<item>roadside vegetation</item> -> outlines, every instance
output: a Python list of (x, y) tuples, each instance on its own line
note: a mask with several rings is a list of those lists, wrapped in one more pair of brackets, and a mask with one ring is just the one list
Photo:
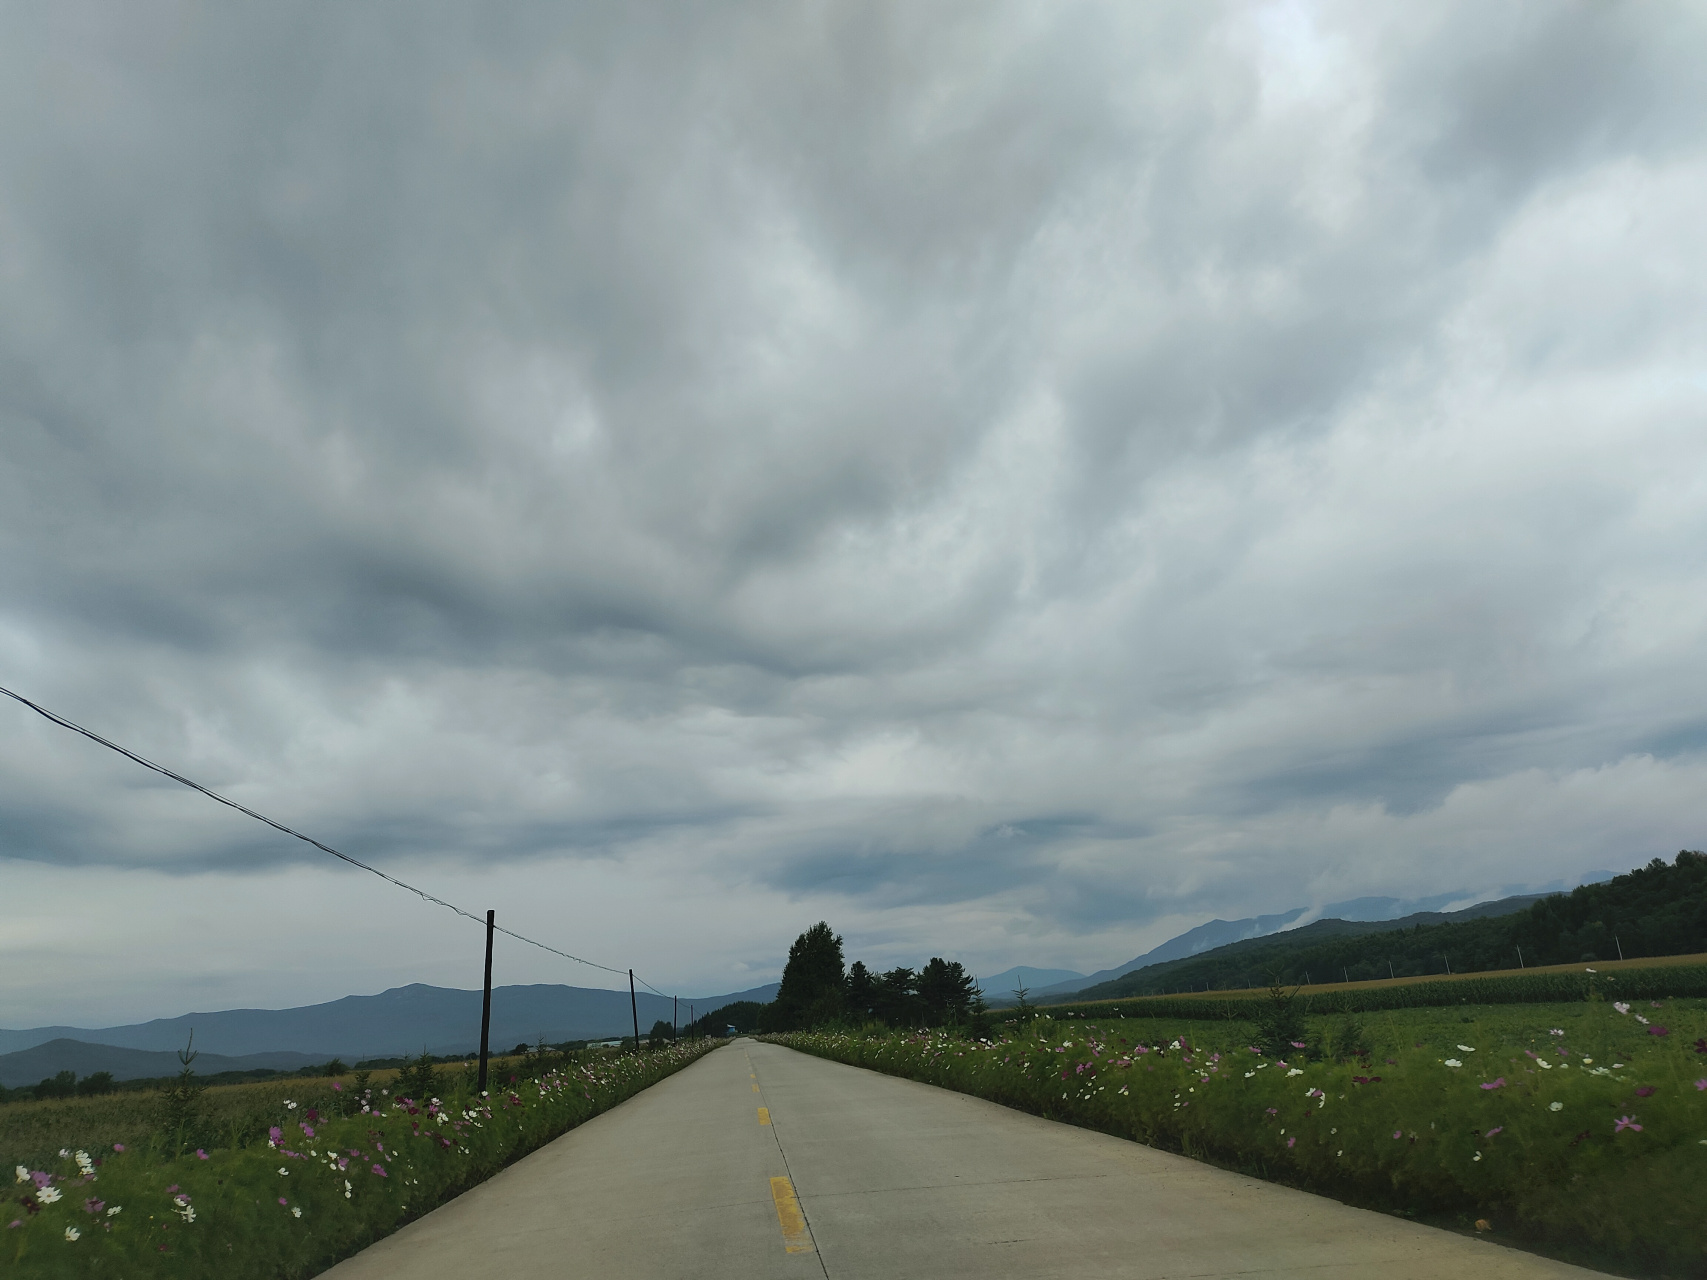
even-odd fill
[(196, 1078), (189, 1052), (181, 1075), (162, 1090), (26, 1102), (0, 1109), (0, 1138), (11, 1188), (0, 1211), (0, 1268), (9, 1278), (118, 1277), (134, 1280), (240, 1276), (284, 1280), (313, 1275), (485, 1179), (510, 1162), (687, 1065), (719, 1042), (697, 1038), (644, 1051), (538, 1051), (493, 1062), (485, 1095), (477, 1092), (472, 1070), (445, 1069), (425, 1055), (400, 1069), (209, 1088)]
[(1485, 1006), (1392, 1010), (1364, 1017), (1308, 1015), (1284, 988), (1259, 1020), (1022, 1017), (983, 1037), (961, 1031), (825, 1030), (784, 1033), (772, 1038), (801, 1051), (957, 1090), (1053, 1119), (1089, 1127), (1352, 1203), (1458, 1228), (1625, 1273), (1707, 1277), (1707, 1002), (1696, 1000)]

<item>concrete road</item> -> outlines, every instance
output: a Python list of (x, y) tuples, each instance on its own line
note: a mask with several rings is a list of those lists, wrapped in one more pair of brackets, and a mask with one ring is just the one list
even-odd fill
[(833, 1280), (947, 1280), (952, 1277), (1378, 1277), (1382, 1280), (1538, 1280), (1599, 1274), (1250, 1179), (1121, 1140), (1039, 1119), (957, 1094), (740, 1039), (534, 1154), (477, 1188), (326, 1273), (335, 1280), (437, 1280), (629, 1277), (638, 1280), (813, 1278)]

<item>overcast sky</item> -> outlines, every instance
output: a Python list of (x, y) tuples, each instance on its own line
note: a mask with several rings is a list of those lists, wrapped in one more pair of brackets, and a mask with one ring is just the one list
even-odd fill
[[(1707, 78), (1707, 14), (1691, 3), (1004, 5), (976, 4), (7, 5), (0, 20), (0, 682), (330, 844), (558, 946), (699, 995), (770, 981), (799, 930), (826, 917), (867, 962), (1107, 967), (1199, 922), (1340, 900), (1565, 884), (1707, 843)], [(480, 930), (123, 761), (8, 702), (0, 706), (0, 1025), (119, 1021), (234, 1005), (303, 1003), (415, 981), (478, 986)], [(504, 942), (498, 982), (615, 981)]]

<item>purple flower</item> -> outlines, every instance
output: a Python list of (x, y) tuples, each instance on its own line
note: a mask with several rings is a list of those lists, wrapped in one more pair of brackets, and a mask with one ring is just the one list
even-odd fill
[(1394, 1140), (1398, 1140), (1402, 1138), (1402, 1130), (1395, 1130), (1392, 1136)]
[(273, 1126), (269, 1128), (269, 1138), (275, 1144), (282, 1141), (283, 1137), (282, 1129), (278, 1126)]
[(23, 1224), (21, 1219), (15, 1219), (8, 1224), (8, 1229), (14, 1229), (19, 1227)]
[(1707, 1091), (1707, 1078), (1706, 1078), (1696, 1080), (1695, 1087), (1700, 1091)]
[(121, 1153), (125, 1151), (125, 1146), (121, 1143), (116, 1143), (112, 1145), (115, 1152)]
[(282, 1206), (287, 1205), (288, 1201), (286, 1197), (278, 1197), (278, 1203)]
[(1304, 1042), (1290, 1042), (1292, 1046), (1297, 1049), (1304, 1049), (1306, 1046)]
[(198, 1148), (195, 1153), (198, 1158), (205, 1161), (210, 1158), (207, 1154), (204, 1149)]
[(1503, 1126), (1496, 1126), (1486, 1131), (1485, 1137), (1492, 1139), (1491, 1138), (1503, 1131)]
[(1638, 1087), (1635, 1091), (1636, 1095), (1643, 1098), (1651, 1096), (1656, 1092), (1656, 1087), (1643, 1085)]
[(1663, 1037), (1669, 1035), (1669, 1029), (1662, 1025), (1655, 1024), (1648, 1027), (1648, 1035)]
[(172, 1184), (166, 1189), (166, 1193), (170, 1195), (178, 1192), (180, 1188), (178, 1184)]
[(372, 1167), (373, 1174), (383, 1177), (387, 1177), (388, 1175), (385, 1169), (380, 1164), (376, 1163)]
[(1294, 1137), (1289, 1137), (1287, 1145), (1289, 1149), (1293, 1148), (1295, 1146), (1296, 1138)]
[(315, 1137), (315, 1131), (308, 1123), (304, 1122), (300, 1126), (305, 1136), (311, 1139)]
[(1642, 1131), (1643, 1126), (1635, 1121), (1635, 1116), (1622, 1116), (1615, 1121), (1615, 1134), (1628, 1129), (1638, 1132)]
[(38, 1189), (47, 1187), (51, 1182), (51, 1175), (45, 1172), (40, 1171), (36, 1171), (31, 1173), (31, 1177)]
[(1479, 1087), (1483, 1090), (1494, 1090), (1506, 1087), (1506, 1082), (1503, 1076), (1495, 1079), (1494, 1081), (1482, 1083)]
[(341, 1083), (334, 1081), (332, 1084), (332, 1088), (336, 1091), (341, 1091)]

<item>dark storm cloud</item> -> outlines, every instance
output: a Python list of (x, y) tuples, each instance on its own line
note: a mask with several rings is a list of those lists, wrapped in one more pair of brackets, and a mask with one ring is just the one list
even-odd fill
[[(842, 903), (864, 928), (939, 905), (967, 939), (1011, 927), (1060, 959), (1071, 935), (1170, 917), (1574, 874), (1683, 839), (1703, 713), (1688, 689), (1703, 632), (1701, 507), (1686, 487), (1701, 458), (1701, 146), (1703, 21), (1689, 6), (1069, 6), (739, 6), (686, 10), (520, 5), (457, 7), (150, 6), (14, 9), (0, 24), (0, 664), (22, 691), (331, 842), (390, 863), (622, 862), (660, 883)], [(86, 746), (32, 726), (0, 737), (4, 854), (57, 866), (270, 867), (305, 853), (92, 759)]]

